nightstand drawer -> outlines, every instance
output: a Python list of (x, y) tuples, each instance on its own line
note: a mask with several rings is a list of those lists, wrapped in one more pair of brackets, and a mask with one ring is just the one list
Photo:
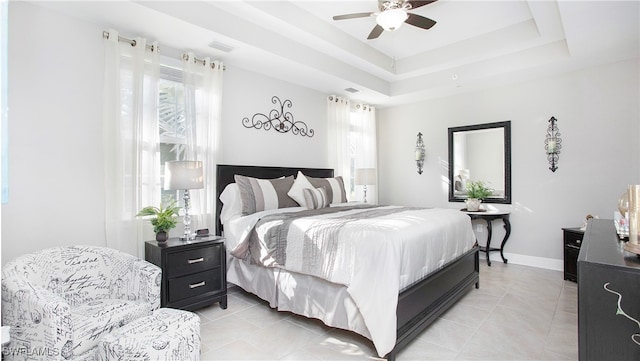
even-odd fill
[(222, 247), (218, 245), (206, 247), (180, 252), (167, 254), (167, 277), (177, 277), (188, 274), (199, 272), (217, 267), (221, 265), (221, 253)]
[(582, 233), (565, 231), (564, 238), (565, 245), (572, 247), (577, 247), (579, 250), (584, 234)]
[(219, 269), (214, 269), (202, 272), (168, 280), (168, 302), (170, 303), (211, 292), (221, 291), (223, 290), (221, 273)]

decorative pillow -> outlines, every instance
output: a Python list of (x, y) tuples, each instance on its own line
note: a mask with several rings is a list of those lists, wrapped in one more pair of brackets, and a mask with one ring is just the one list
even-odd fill
[(302, 172), (298, 171), (295, 181), (288, 194), (288, 195), (302, 206), (309, 208), (305, 201), (303, 190), (307, 188), (325, 188), (327, 192), (330, 203), (345, 203), (347, 202), (345, 189), (343, 180), (341, 176), (333, 178), (318, 178), (306, 177)]
[(287, 194), (301, 206), (306, 207), (306, 203), (303, 190), (310, 188), (315, 188), (307, 179), (302, 172), (298, 171), (294, 182)]
[(225, 224), (227, 220), (234, 216), (242, 214), (242, 204), (241, 200), (239, 187), (236, 183), (232, 183), (227, 185), (221, 194), (220, 199), (223, 204), (221, 209), (220, 218), (221, 223)]
[(327, 189), (327, 192), (332, 204), (339, 203), (346, 203), (347, 201), (345, 188), (343, 180), (344, 179), (340, 176), (333, 178), (317, 178), (307, 177), (307, 180), (312, 184), (314, 188), (321, 188), (323, 187)]
[(294, 176), (276, 179), (261, 179), (243, 176), (235, 174), (234, 178), (239, 188), (242, 207), (242, 215), (249, 215), (263, 210), (292, 207), (298, 207), (297, 203), (287, 195), (294, 182)]
[(318, 209), (328, 207), (330, 204), (330, 200), (326, 188), (322, 187), (323, 188), (307, 188), (303, 189), (304, 197), (307, 209)]

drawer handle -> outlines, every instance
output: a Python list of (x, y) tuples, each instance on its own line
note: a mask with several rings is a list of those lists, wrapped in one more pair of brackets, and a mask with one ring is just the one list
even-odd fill
[(189, 259), (188, 262), (189, 264), (193, 264), (205, 261), (203, 257), (200, 258), (196, 259)]
[(200, 287), (205, 286), (205, 281), (202, 281), (202, 282), (194, 284), (190, 284), (189, 286), (191, 290), (192, 289)]

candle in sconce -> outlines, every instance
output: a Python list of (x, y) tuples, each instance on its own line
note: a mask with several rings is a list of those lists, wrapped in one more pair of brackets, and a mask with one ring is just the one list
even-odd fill
[(415, 152), (415, 160), (417, 161), (421, 160), (421, 151), (420, 149), (416, 149)]
[(547, 145), (547, 153), (550, 154), (555, 153), (556, 151), (557, 145), (556, 140), (552, 139), (549, 139)]

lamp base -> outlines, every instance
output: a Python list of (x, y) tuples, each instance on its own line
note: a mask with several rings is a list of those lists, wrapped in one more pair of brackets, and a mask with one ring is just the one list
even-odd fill
[(184, 214), (183, 219), (184, 231), (183, 235), (182, 240), (194, 240), (196, 235), (192, 234), (190, 226), (191, 222), (191, 217), (189, 213), (190, 205), (190, 197), (189, 190), (185, 188), (183, 197), (184, 203)]

